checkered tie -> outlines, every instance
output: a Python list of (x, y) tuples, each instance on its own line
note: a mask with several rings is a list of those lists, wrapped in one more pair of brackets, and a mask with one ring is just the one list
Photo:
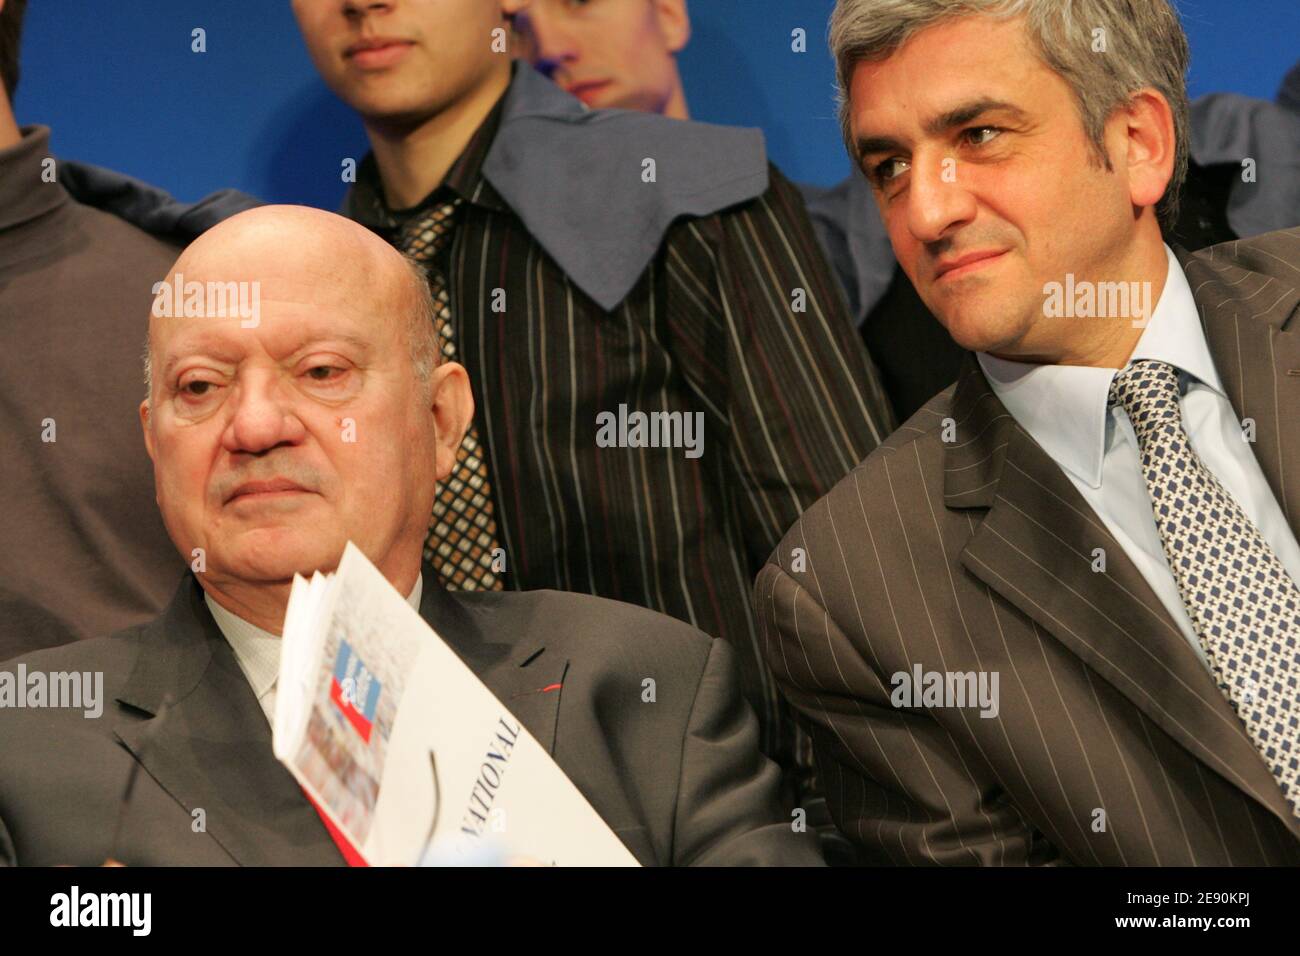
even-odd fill
[(1300, 590), (1257, 528), (1193, 450), (1182, 422), (1177, 372), (1169, 363), (1140, 359), (1114, 377), (1110, 390), (1110, 401), (1126, 409), (1138, 440), (1143, 470), (1163, 548), (1188, 613), (1220, 687), (1245, 726), (1296, 815), (1300, 817), (1300, 595)]
[[(436, 495), (423, 557), (433, 565), (445, 587), (457, 590), (502, 590), (503, 583), (493, 568), (493, 550), (499, 547), (488, 471), (475, 426), (472, 422), (457, 454), (453, 470)], [(433, 260), (452, 237), (460, 199), (433, 206), (415, 216), (403, 226), (395, 245), (425, 268), (435, 305), (435, 330), (445, 359), (455, 360), (454, 328), (446, 279)]]

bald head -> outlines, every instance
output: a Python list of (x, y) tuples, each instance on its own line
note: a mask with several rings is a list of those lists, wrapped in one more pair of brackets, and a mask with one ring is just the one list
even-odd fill
[(148, 343), (152, 372), (149, 397), (139, 408), (165, 525), (188, 564), (202, 555), (201, 585), (224, 607), (265, 629), (278, 633), (293, 574), (333, 570), (348, 540), (354, 542), (400, 591), (409, 592), (418, 573), (437, 484), (449, 474), (474, 409), (465, 370), (454, 362), (436, 362), (432, 301), (423, 273), (371, 232), (339, 216), (300, 207), (266, 206), (245, 212), (214, 227), (188, 247), (156, 290)]
[(210, 317), (241, 312), (246, 328), (260, 320), (261, 297), (286, 284), (311, 285), (331, 299), (369, 304), (378, 320), (402, 322), (417, 380), (426, 383), (439, 357), (434, 325), (434, 306), (423, 270), (371, 231), (344, 217), (305, 206), (267, 205), (242, 212), (207, 230), (183, 251), (162, 283), (155, 286), (155, 295), (169, 295), (168, 302), (155, 301), (144, 353), (145, 383), (151, 395), (158, 319)]

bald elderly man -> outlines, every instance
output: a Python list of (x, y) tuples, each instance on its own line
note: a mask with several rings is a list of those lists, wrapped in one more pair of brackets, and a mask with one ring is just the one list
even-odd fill
[[(164, 614), (144, 626), (26, 656), (0, 667), (0, 690), (27, 694), (27, 707), (0, 709), (0, 864), (68, 864), (339, 865), (345, 861), (310, 802), (272, 753), (270, 724), (279, 656), (279, 635), (294, 572), (334, 569), (347, 541), (352, 540), (550, 752), (598, 812), (642, 864), (818, 864), (816, 842), (779, 809), (777, 768), (759, 753), (757, 721), (741, 698), (728, 646), (664, 615), (595, 597), (555, 592), (448, 592), (420, 562), (436, 484), (447, 477), (474, 407), (464, 368), (439, 358), (432, 329), (433, 307), (422, 275), (380, 238), (344, 218), (298, 207), (261, 207), (226, 220), (185, 249), (154, 303), (148, 342), (149, 393), (139, 409), (162, 517), (172, 541), (191, 568)], [(193, 281), (239, 290), (238, 307), (201, 318), (184, 292)], [(47, 688), (43, 707), (31, 706), (36, 685)], [(655, 680), (653, 701), (642, 699), (647, 677)]]

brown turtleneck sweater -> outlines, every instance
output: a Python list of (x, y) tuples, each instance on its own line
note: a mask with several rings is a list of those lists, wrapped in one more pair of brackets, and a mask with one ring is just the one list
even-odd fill
[(24, 127), (21, 143), (0, 151), (0, 660), (39, 648), (102, 635), (154, 617), (172, 595), (185, 566), (165, 532), (155, 501), (151, 467), (144, 446), (137, 408), (144, 395), (141, 359), (154, 283), (162, 279), (180, 250), (112, 216), (74, 201), (60, 184), (42, 180), (43, 162), (50, 156), (48, 127)]

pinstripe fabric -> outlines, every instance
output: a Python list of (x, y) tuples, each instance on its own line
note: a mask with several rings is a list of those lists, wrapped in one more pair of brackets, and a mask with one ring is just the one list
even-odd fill
[[(874, 862), (919, 865), (1071, 863), (1117, 865), (1300, 864), (1300, 827), (1239, 720), (1140, 574), (1064, 474), (1006, 412), (970, 354), (958, 382), (927, 405), (796, 523), (760, 574), (755, 591), (766, 655), (783, 690), (812, 729), (817, 758), (833, 816)], [(1220, 246), (1180, 259), (1196, 299), (1210, 349), (1234, 408), (1258, 427), (1254, 452), (1294, 531), (1300, 524), (1300, 323), (1300, 228)], [(982, 718), (976, 708), (893, 707), (891, 676), (917, 665), (936, 672), (998, 671), (1001, 709), (995, 718)], [(1093, 572), (1095, 548), (1105, 549), (1106, 569)], [(796, 571), (794, 548), (806, 552), (806, 568)], [(943, 441), (945, 419), (956, 427), (951, 441)]]
[[(736, 647), (745, 694), (759, 715), (765, 752), (788, 768), (796, 761), (810, 774), (812, 746), (796, 732), (759, 653), (750, 597), (753, 578), (785, 529), (878, 443), (891, 425), (887, 401), (821, 256), (797, 191), (774, 167), (766, 195), (713, 216), (678, 221), (630, 295), (613, 312), (605, 312), (568, 279), (479, 173), (500, 119), (500, 104), (428, 202), (454, 191), (466, 201), (443, 267), (449, 281), (459, 360), (468, 368), (476, 405), (475, 421), (487, 451), (501, 541), (507, 555), (506, 588), (579, 591), (639, 604), (684, 620)], [(597, 413), (617, 412), (621, 404), (642, 412), (704, 413), (703, 455), (688, 459), (681, 448), (598, 448)], [(344, 211), (387, 237), (398, 221), (383, 208), (373, 162), (366, 158)], [(793, 290), (806, 290), (807, 312), (791, 312)]]

